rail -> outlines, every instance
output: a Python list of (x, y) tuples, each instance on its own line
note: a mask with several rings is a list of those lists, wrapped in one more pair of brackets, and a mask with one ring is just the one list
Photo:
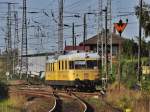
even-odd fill
[(56, 108), (57, 102), (55, 95), (50, 93), (47, 91), (40, 90), (40, 88), (36, 87), (30, 87), (22, 86), (24, 87), (20, 86), (22, 87), (15, 90), (10, 90), (10, 93), (15, 93), (19, 92), (21, 94), (25, 95), (29, 95), (30, 97), (30, 95), (34, 96), (32, 95), (40, 97), (51, 98), (51, 101), (53, 98), (54, 101), (52, 102), (54, 102), (51, 107), (51, 109), (47, 112), (54, 112), (55, 108)]
[[(38, 87), (31, 86), (27, 87), (29, 86), (21, 86), (21, 87), (16, 90), (16, 89), (11, 91), (11, 92), (15, 91), (20, 93), (22, 94), (29, 95), (33, 95), (42, 97), (46, 97), (47, 98), (51, 96), (51, 99), (53, 99), (53, 103), (51, 105), (50, 110), (49, 108), (48, 112), (54, 112), (58, 110), (60, 110), (63, 108), (58, 108), (62, 106), (62, 103), (60, 97), (66, 98), (75, 99), (80, 107), (80, 108), (82, 111), (83, 112), (88, 112), (89, 109), (87, 103), (80, 98), (80, 97), (75, 94), (77, 93), (71, 93), (71, 95), (66, 93), (67, 92), (59, 91), (59, 92), (51, 90), (49, 91), (48, 89), (39, 87), (37, 86)], [(74, 108), (73, 106), (72, 108)]]
[(57, 103), (57, 100), (54, 94), (53, 95), (53, 96), (55, 100), (54, 105), (49, 111), (50, 112), (51, 112), (55, 111)]
[(77, 96), (74, 94), (73, 94), (76, 99), (84, 106), (84, 111), (82, 112), (88, 112), (88, 109), (86, 103)]

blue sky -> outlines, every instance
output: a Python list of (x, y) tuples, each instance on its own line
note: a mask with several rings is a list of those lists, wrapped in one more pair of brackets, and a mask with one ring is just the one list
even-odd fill
[[(41, 32), (47, 36), (45, 37), (38, 37), (40, 38), (35, 37), (35, 36), (37, 32), (37, 28), (30, 28), (28, 29), (28, 33), (29, 41), (28, 39), (29, 47), (29, 52), (51, 51), (57, 49), (57, 25), (54, 21), (55, 18), (57, 21), (58, 13), (58, 0), (27, 0), (28, 5), (27, 6), (28, 11), (33, 11), (40, 12), (36, 14), (32, 14), (28, 13), (28, 21), (30, 25), (38, 25), (33, 21), (37, 21), (44, 26), (41, 28)], [(134, 6), (138, 4), (140, 0), (112, 0), (112, 15), (113, 17), (112, 22), (116, 22), (121, 18), (124, 20), (127, 18), (129, 19), (129, 23), (127, 27), (123, 33), (123, 36), (129, 38), (133, 38), (138, 35), (138, 21), (134, 15), (129, 15), (128, 17), (117, 17), (117, 15), (121, 14), (118, 12), (134, 12)], [(74, 14), (72, 13), (79, 13), (81, 16), (81, 18), (66, 18), (65, 16), (64, 23), (70, 25), (70, 27), (73, 21), (76, 25), (82, 25), (83, 23), (83, 13), (88, 12), (95, 10), (97, 10), (97, 4), (98, 0), (65, 0), (64, 5), (64, 15), (66, 16), (70, 16)], [(89, 37), (96, 34), (96, 26), (97, 20), (96, 16), (92, 15), (91, 15), (87, 17), (88, 31), (88, 37)], [(66, 41), (67, 39), (67, 44), (71, 44), (71, 28), (68, 28), (64, 30), (64, 37)], [(20, 4), (16, 6), (16, 9), (20, 12), (19, 15), (20, 19), (21, 17), (21, 10), (20, 8), (22, 4), (22, 0), (0, 0), (0, 2), (7, 2), (5, 1), (12, 2), (16, 2)], [(79, 35), (78, 39), (78, 43), (81, 42), (83, 35), (83, 27), (78, 27), (76, 28), (75, 29), (76, 35)], [(5, 5), (0, 4), (1, 10), (0, 9), (0, 14), (7, 11), (7, 6)], [(0, 31), (1, 39), (1, 43), (0, 41), (1, 46), (4, 46), (4, 35), (5, 33), (3, 31)], [(0, 20), (2, 21), (0, 25), (1, 30), (2, 30), (2, 28), (6, 30), (6, 20)], [(145, 2), (150, 3), (150, 0), (144, 0)], [(42, 12), (45, 12), (49, 15), (47, 16)], [(54, 17), (52, 17), (52, 12), (54, 15)], [(21, 30), (19, 34), (21, 37)], [(21, 24), (19, 26), (21, 29)], [(0, 16), (4, 16), (5, 15), (0, 15)]]

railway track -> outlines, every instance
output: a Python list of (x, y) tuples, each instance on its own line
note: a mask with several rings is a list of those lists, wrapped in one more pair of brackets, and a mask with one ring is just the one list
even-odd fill
[(58, 91), (54, 91), (53, 93), (57, 100), (56, 99), (57, 105), (54, 107), (56, 107), (54, 112), (89, 112), (87, 111), (88, 109), (87, 104), (74, 94), (70, 93), (72, 94), (66, 92)]
[[(116, 108), (115, 108), (110, 104), (101, 98), (102, 96), (97, 92), (92, 93), (82, 92), (69, 92), (71, 93), (61, 90), (53, 90), (52, 88), (45, 86), (29, 86), (27, 85), (23, 86), (23, 85), (17, 88), (17, 90), (18, 92), (29, 96), (29, 95), (33, 96), (33, 95), (35, 96), (48, 98), (49, 96), (50, 100), (53, 100), (53, 104), (50, 107), (48, 112), (95, 112), (95, 108), (92, 107), (95, 106), (90, 103), (89, 104), (85, 98), (86, 97), (90, 97), (97, 96), (97, 98), (106, 104), (109, 109), (110, 107), (113, 112), (122, 112)], [(79, 110), (76, 110), (77, 109)]]
[(42, 97), (47, 98), (51, 98), (49, 99), (53, 100), (53, 105), (50, 106), (49, 112), (91, 112), (93, 111), (88, 111), (89, 109), (86, 103), (78, 97), (76, 97), (78, 96), (74, 94), (76, 93), (71, 94), (71, 95), (65, 92), (62, 92), (58, 91), (59, 92), (54, 91), (50, 88), (44, 87), (43, 88), (34, 86), (20, 86), (22, 87), (18, 87), (16, 91), (16, 89), (14, 90), (10, 90), (10, 92), (17, 92), (24, 95), (31, 96)]
[(30, 98), (30, 99), (35, 97), (36, 98), (42, 98), (48, 100), (49, 100), (49, 105), (50, 103), (49, 107), (49, 111), (47, 112), (53, 112), (54, 109), (55, 111), (56, 102), (56, 98), (52, 95), (54, 94), (50, 94), (49, 91), (42, 91), (44, 90), (37, 87), (30, 87), (26, 86), (22, 86), (18, 88), (14, 90), (15, 89), (10, 89), (10, 91), (8, 92), (13, 93), (18, 93), (22, 95), (26, 95), (25, 96)]
[(56, 106), (58, 105), (58, 101), (53, 93), (53, 96), (55, 99), (53, 107), (48, 111), (51, 112), (55, 112), (57, 107)]
[(74, 97), (75, 97), (83, 104), (84, 108), (84, 112), (94, 112), (93, 108), (90, 106), (92, 105), (90, 105), (85, 101), (74, 93), (73, 92)]

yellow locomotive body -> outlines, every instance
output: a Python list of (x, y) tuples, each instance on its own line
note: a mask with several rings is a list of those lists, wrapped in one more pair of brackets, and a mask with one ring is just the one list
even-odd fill
[(46, 75), (45, 79), (50, 85), (57, 86), (76, 86), (81, 88), (82, 87), (86, 87), (84, 86), (91, 87), (95, 88), (95, 82), (99, 77), (99, 69), (98, 65), (100, 57), (99, 56), (97, 53), (93, 53), (86, 52), (82, 53), (70, 53), (65, 55), (61, 55), (56, 58), (54, 58), (54, 57), (48, 60), (46, 64)]

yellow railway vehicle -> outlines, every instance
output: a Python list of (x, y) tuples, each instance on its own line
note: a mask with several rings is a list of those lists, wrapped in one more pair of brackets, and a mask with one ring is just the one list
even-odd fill
[(150, 66), (142, 66), (142, 74), (146, 75), (150, 75)]
[(57, 58), (55, 57), (48, 59), (47, 63), (46, 64), (46, 74), (45, 78), (46, 82), (52, 86), (59, 87), (75, 87), (79, 89), (95, 89), (95, 84), (96, 82), (99, 78), (99, 66), (100, 58), (98, 54), (96, 53), (85, 52), (83, 53), (79, 53), (75, 52), (77, 53), (70, 53), (63, 55), (58, 56)]
[(142, 63), (143, 67), (142, 65), (142, 74), (145, 75), (150, 75), (150, 61), (146, 61)]

